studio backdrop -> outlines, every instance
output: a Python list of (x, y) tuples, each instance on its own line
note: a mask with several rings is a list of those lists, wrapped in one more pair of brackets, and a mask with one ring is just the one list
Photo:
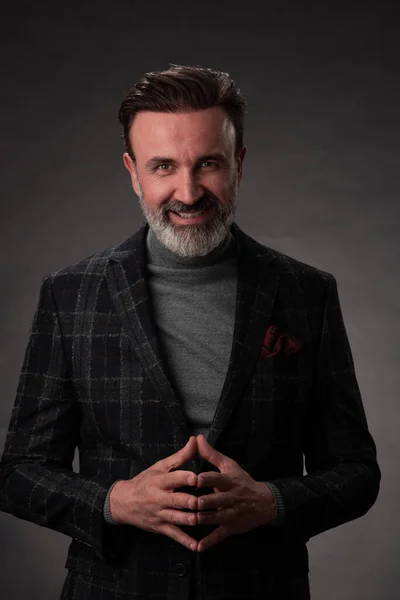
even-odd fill
[[(399, 343), (400, 294), (399, 123), (399, 32), (391, 3), (292, 2), (186, 2), (82, 1), (75, 3), (13, 1), (2, 7), (1, 49), (3, 68), (0, 118), (2, 123), (1, 196), (1, 364), (0, 443), (3, 447), (36, 301), (43, 276), (129, 237), (143, 222), (141, 210), (122, 162), (124, 147), (116, 112), (127, 90), (147, 71), (167, 68), (170, 63), (198, 65), (230, 72), (249, 103), (244, 136), (247, 149), (236, 221), (247, 234), (264, 244), (335, 275), (370, 430), (376, 442), (382, 477), (379, 499), (366, 516), (315, 537), (309, 541), (311, 596), (317, 600), (395, 600), (400, 596), (399, 545)], [(0, 596), (5, 600), (57, 599), (66, 575), (64, 567), (69, 538), (1, 512)]]

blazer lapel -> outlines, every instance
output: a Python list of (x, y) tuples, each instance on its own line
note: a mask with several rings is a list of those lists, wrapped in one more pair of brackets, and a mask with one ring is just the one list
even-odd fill
[(110, 257), (109, 265), (105, 275), (112, 300), (116, 308), (133, 350), (144, 367), (145, 375), (149, 378), (160, 398), (162, 398), (173, 420), (177, 426), (177, 444), (181, 446), (187, 443), (190, 433), (189, 426), (168, 376), (165, 363), (158, 340), (153, 318), (146, 275), (146, 253), (145, 242), (148, 226), (146, 222), (137, 232), (116, 249)]
[[(274, 253), (248, 236), (234, 222), (232, 229), (237, 241), (238, 271), (238, 278), (235, 319), (232, 348), (227, 373), (211, 427), (208, 436), (209, 445), (215, 446), (234, 409), (235, 405), (241, 396), (260, 353), (265, 331), (268, 326), (279, 282), (279, 270)], [(201, 470), (205, 460), (201, 458), (200, 465)]]

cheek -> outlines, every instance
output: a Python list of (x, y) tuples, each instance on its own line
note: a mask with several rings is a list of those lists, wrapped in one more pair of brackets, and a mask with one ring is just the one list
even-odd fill
[(232, 203), (237, 192), (235, 182), (229, 181), (230, 182), (225, 182), (225, 185), (221, 186), (221, 191), (219, 197), (221, 202), (225, 205), (230, 204)]
[(213, 194), (218, 197), (223, 204), (227, 204), (232, 201), (232, 197), (235, 191), (235, 181), (230, 174), (223, 175), (219, 174), (215, 176), (210, 175), (207, 179), (206, 177), (203, 182), (205, 189), (209, 190)]
[(165, 179), (158, 179), (153, 181), (147, 181), (142, 183), (142, 189), (145, 201), (147, 206), (154, 209), (158, 208), (173, 195), (173, 187), (170, 182)]

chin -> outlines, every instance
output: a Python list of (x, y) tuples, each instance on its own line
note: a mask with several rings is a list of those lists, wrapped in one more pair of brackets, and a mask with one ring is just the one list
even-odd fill
[(221, 224), (217, 227), (212, 227), (212, 223), (206, 223), (204, 224), (182, 225), (172, 224), (159, 228), (154, 229), (154, 232), (161, 243), (166, 246), (169, 250), (182, 257), (189, 258), (204, 256), (208, 254), (221, 244), (228, 232), (231, 223)]

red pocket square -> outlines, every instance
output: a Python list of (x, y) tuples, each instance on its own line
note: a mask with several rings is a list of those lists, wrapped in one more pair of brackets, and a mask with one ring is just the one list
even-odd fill
[(275, 326), (272, 325), (267, 328), (264, 339), (261, 351), (261, 356), (263, 357), (274, 356), (280, 353), (287, 355), (294, 353), (302, 349), (305, 343), (300, 338), (292, 336), (291, 338), (287, 333), (283, 333)]

